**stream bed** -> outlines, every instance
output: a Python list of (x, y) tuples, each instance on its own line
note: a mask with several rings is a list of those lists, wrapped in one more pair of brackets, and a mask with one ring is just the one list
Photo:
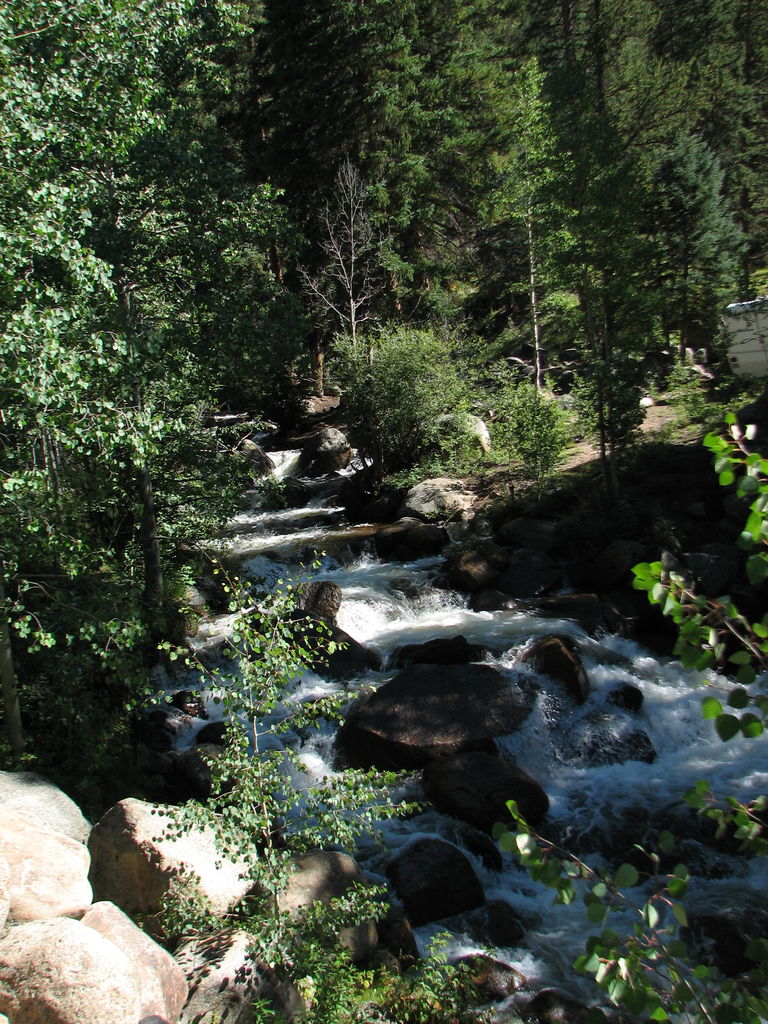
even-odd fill
[[(722, 743), (701, 713), (702, 685), (718, 681), (655, 656), (619, 634), (588, 636), (577, 622), (518, 611), (472, 612), (464, 595), (446, 589), (440, 578), (444, 555), (404, 563), (380, 561), (373, 552), (372, 526), (347, 526), (334, 491), (334, 478), (304, 482), (316, 492), (302, 507), (277, 511), (261, 510), (258, 488), (246, 495), (247, 506), (231, 520), (220, 543), (220, 555), (268, 591), (280, 580), (326, 580), (338, 584), (343, 594), (337, 626), (378, 655), (379, 665), (341, 683), (309, 671), (297, 684), (303, 695), (378, 687), (395, 675), (392, 652), (405, 645), (459, 636), (488, 650), (484, 661), (532, 697), (532, 712), (514, 733), (497, 739), (498, 750), (541, 784), (549, 799), (549, 812), (538, 829), (595, 867), (613, 868), (628, 858), (635, 844), (650, 843), (660, 827), (685, 836), (675, 856), (692, 871), (687, 905), (690, 912), (731, 914), (735, 908), (764, 909), (768, 890), (765, 863), (710, 844), (683, 802), (684, 791), (705, 777), (717, 793), (747, 799), (768, 790), (768, 737)], [(589, 1005), (600, 995), (591, 979), (576, 975), (571, 966), (594, 930), (579, 899), (569, 907), (553, 904), (552, 891), (531, 881), (512, 853), (501, 854), (501, 869), (465, 845), (460, 822), (432, 808), (410, 818), (389, 820), (381, 826), (381, 842), (365, 839), (354, 854), (369, 877), (387, 886), (386, 868), (394, 856), (421, 837), (439, 837), (458, 846), (467, 855), (489, 901), (503, 901), (521, 922), (521, 936), (511, 945), (494, 945), (490, 955), (523, 974), (529, 993), (550, 986)], [(586, 702), (577, 705), (560, 684), (541, 676), (522, 656), (535, 638), (555, 634), (575, 640), (590, 683)], [(420, 925), (415, 934), (422, 952), (437, 932), (449, 932), (447, 951), (450, 958), (481, 951), (489, 945), (470, 914)], [(329, 726), (301, 744), (308, 773), (317, 779), (333, 770), (333, 729)], [(233, 628), (231, 614), (205, 620), (192, 643), (199, 653), (214, 650)], [(630, 711), (610, 703), (608, 695), (623, 685), (642, 692), (641, 710)], [(627, 739), (641, 731), (650, 741), (655, 758), (633, 759)], [(272, 453), (278, 478), (294, 472), (298, 452)], [(637, 914), (630, 909), (611, 915), (609, 925), (618, 931), (631, 928)], [(418, 773), (411, 775), (404, 789), (410, 798), (423, 799)], [(628, 893), (640, 905), (647, 890), (641, 883)], [(177, 679), (165, 681), (168, 689), (180, 687)], [(625, 750), (621, 756), (606, 755), (604, 750)], [(211, 703), (211, 719), (222, 712)], [(194, 733), (182, 741), (193, 745)]]

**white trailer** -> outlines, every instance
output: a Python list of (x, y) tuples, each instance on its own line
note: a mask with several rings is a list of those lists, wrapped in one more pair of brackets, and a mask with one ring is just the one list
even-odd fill
[(727, 306), (723, 318), (724, 327), (729, 341), (728, 350), (728, 357), (732, 372), (736, 375), (750, 374), (761, 377), (768, 376), (768, 296), (751, 301), (731, 304)]

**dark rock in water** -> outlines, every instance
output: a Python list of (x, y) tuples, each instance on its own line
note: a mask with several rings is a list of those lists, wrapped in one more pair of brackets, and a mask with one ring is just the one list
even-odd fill
[(587, 1013), (587, 1008), (581, 1004), (565, 996), (553, 989), (544, 989), (539, 992), (526, 1003), (521, 1009), (523, 1018), (532, 1018), (543, 1024), (583, 1024)]
[(488, 589), (479, 591), (473, 594), (470, 603), (471, 610), (477, 612), (507, 610), (511, 610), (517, 607), (518, 602), (507, 594), (495, 589)]
[(196, 737), (196, 745), (209, 744), (224, 745), (229, 724), (224, 721), (216, 721), (208, 724), (199, 731)]
[(591, 765), (601, 765), (619, 763), (633, 760), (649, 763), (654, 762), (657, 755), (650, 738), (643, 730), (635, 728), (626, 728), (623, 722), (611, 719), (593, 718), (580, 723), (570, 730), (561, 753), (567, 760), (579, 760)]
[(713, 965), (728, 977), (735, 977), (746, 973), (758, 966), (757, 962), (747, 955), (746, 950), (751, 940), (765, 937), (768, 924), (768, 913), (751, 910), (748, 915), (744, 912), (713, 914), (690, 914), (689, 927), (684, 930), (684, 937), (696, 947), (696, 962), (703, 961)]
[(395, 519), (403, 496), (402, 491), (385, 491), (364, 505), (358, 514), (362, 521), (373, 523), (388, 523)]
[(352, 460), (353, 451), (346, 436), (339, 430), (333, 427), (324, 427), (306, 440), (299, 462), (299, 471), (302, 475), (311, 476), (316, 476), (334, 472), (346, 468)]
[(603, 603), (595, 594), (587, 593), (574, 593), (548, 596), (538, 600), (536, 604), (536, 611), (543, 616), (565, 619), (578, 622), (591, 635), (604, 628), (606, 624), (605, 611)]
[(498, 844), (483, 831), (465, 822), (457, 822), (455, 831), (457, 842), (480, 860), (487, 869), (494, 871), (501, 871), (503, 866), (503, 860)]
[(447, 577), (451, 586), (463, 592), (474, 593), (479, 590), (487, 588), (496, 581), (508, 562), (508, 556), (498, 548), (496, 554), (485, 550), (475, 550), (464, 553), (448, 562), (447, 569)]
[(561, 583), (562, 572), (548, 556), (538, 551), (527, 549), (520, 549), (511, 554), (507, 569), (494, 581), (494, 587), (514, 598), (531, 598), (551, 591)]
[(439, 839), (423, 838), (408, 845), (387, 867), (386, 874), (403, 903), (410, 922), (417, 926), (465, 912), (481, 905), (484, 899), (483, 888), (466, 856), (454, 845)]
[(195, 579), (195, 586), (203, 596), (205, 604), (215, 613), (223, 613), (227, 611), (231, 597), (225, 588), (223, 580), (219, 577), (212, 575), (201, 575)]
[(264, 450), (261, 446), (246, 437), (240, 444), (240, 449), (247, 457), (252, 465), (254, 479), (260, 479), (273, 473), (275, 465), (272, 459)]
[(151, 709), (138, 724), (138, 740), (150, 749), (159, 752), (168, 751), (173, 747), (177, 738), (192, 728), (193, 724), (193, 718), (172, 705), (168, 705)]
[(395, 667), (402, 667), (412, 664), (463, 664), (482, 660), (487, 654), (487, 649), (479, 645), (471, 644), (462, 636), (446, 638), (437, 638), (421, 644), (408, 645), (396, 648), (392, 656), (392, 662)]
[(746, 556), (745, 552), (733, 545), (714, 543), (703, 546), (701, 551), (684, 553), (683, 558), (697, 584), (696, 591), (714, 597), (724, 594), (741, 574)]
[(449, 538), (445, 527), (435, 524), (425, 523), (408, 530), (406, 544), (416, 552), (417, 557), (427, 557), (440, 553), (448, 542)]
[(433, 762), (424, 769), (422, 778), (426, 795), (438, 809), (490, 833), (496, 823), (512, 821), (506, 802), (513, 799), (517, 802), (521, 813), (531, 825), (536, 825), (548, 811), (550, 801), (539, 783), (512, 763), (482, 752), (471, 751)]
[(466, 750), (495, 751), (493, 738), (514, 731), (529, 714), (530, 706), (521, 692), (506, 682), (498, 671), (489, 665), (474, 665), (462, 666), (414, 665), (404, 670), (355, 707), (337, 735), (337, 749), (353, 764), (394, 770), (420, 767), (439, 757), (451, 756)]
[(302, 611), (327, 622), (335, 626), (337, 616), (342, 600), (342, 592), (338, 584), (327, 581), (309, 581), (301, 584), (298, 591), (298, 606)]
[(461, 957), (457, 960), (457, 964), (461, 964), (469, 970), (471, 980), (479, 995), (484, 1001), (500, 1001), (508, 997), (526, 986), (526, 977), (514, 968), (485, 954), (475, 954)]
[(384, 559), (410, 561), (416, 558), (434, 555), (440, 552), (448, 542), (448, 534), (444, 527), (433, 524), (427, 524), (416, 518), (401, 518), (396, 522), (377, 531), (374, 537), (374, 543), (378, 557)]
[(573, 698), (579, 703), (584, 703), (589, 693), (589, 683), (574, 641), (568, 637), (552, 635), (537, 639), (529, 650), (522, 655), (521, 662), (532, 662), (536, 670), (562, 683)]
[(389, 951), (400, 961), (408, 965), (419, 959), (419, 950), (411, 924), (401, 908), (390, 903), (384, 917), (377, 919), (376, 923), (380, 944)]
[(203, 756), (216, 757), (221, 750), (219, 746), (212, 744), (205, 744), (195, 749), (175, 750), (160, 753), (141, 746), (137, 750), (137, 763), (143, 771), (151, 773), (157, 777), (156, 785), (147, 787), (152, 789), (151, 797), (161, 802), (181, 803), (190, 800), (207, 800), (211, 794), (211, 771)]
[(286, 505), (292, 507), (303, 507), (311, 500), (314, 494), (312, 486), (303, 480), (292, 477), (285, 477), (283, 481), (283, 491)]
[(631, 569), (635, 565), (644, 560), (645, 550), (644, 546), (636, 540), (621, 538), (613, 541), (603, 550), (591, 566), (589, 570), (589, 577), (592, 584), (598, 591), (605, 591), (613, 588), (631, 585), (632, 579)]
[(556, 523), (553, 521), (523, 517), (519, 517), (504, 523), (497, 531), (493, 538), (497, 544), (511, 548), (529, 548), (548, 553), (554, 548), (556, 533)]
[(526, 930), (517, 911), (505, 900), (495, 899), (490, 901), (467, 916), (466, 927), (474, 941), (483, 946), (515, 947), (524, 939)]
[[(297, 611), (291, 616), (296, 624), (295, 633), (297, 639), (312, 653), (317, 653), (310, 665), (316, 670), (340, 680), (363, 674), (370, 669), (380, 668), (380, 660), (378, 655), (361, 644), (338, 627), (322, 621), (316, 617)], [(329, 641), (337, 645), (333, 653), (326, 653)]]
[(633, 712), (637, 712), (641, 709), (643, 702), (643, 693), (639, 688), (627, 683), (623, 683), (608, 693), (607, 701), (620, 708)]
[(525, 936), (525, 927), (516, 910), (504, 900), (497, 899), (488, 901), (485, 908), (486, 920), (487, 938), (493, 945), (507, 947), (517, 945)]
[(203, 699), (190, 690), (182, 690), (175, 693), (172, 697), (170, 702), (172, 706), (192, 717), (196, 717), (206, 719), (208, 715), (205, 709)]

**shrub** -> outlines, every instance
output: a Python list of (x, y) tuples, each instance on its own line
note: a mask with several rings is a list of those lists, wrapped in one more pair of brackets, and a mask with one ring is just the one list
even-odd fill
[(539, 487), (563, 459), (569, 441), (565, 415), (555, 399), (538, 390), (531, 383), (526, 382), (505, 388), (499, 397), (500, 417), (495, 425), (494, 445), (511, 458), (517, 457), (521, 461), (525, 472)]
[(465, 387), (453, 361), (449, 342), (429, 331), (399, 328), (386, 330), (370, 340), (368, 346), (345, 344), (339, 346), (334, 372), (342, 388), (342, 401), (346, 418), (362, 456), (373, 463), (379, 481), (385, 473), (409, 468), (440, 449), (440, 418), (443, 414), (458, 412), (465, 401)]

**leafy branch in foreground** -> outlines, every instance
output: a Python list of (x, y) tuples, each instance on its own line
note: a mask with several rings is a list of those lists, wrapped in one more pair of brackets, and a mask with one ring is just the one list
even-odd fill
[[(671, 871), (660, 871), (661, 859), (673, 853), (677, 840), (665, 830), (658, 837), (659, 851), (648, 852), (635, 845), (651, 862), (653, 871), (641, 874), (631, 862), (625, 862), (612, 872), (600, 871), (533, 831), (522, 818), (513, 800), (507, 804), (517, 824), (517, 833), (497, 825), (496, 836), (503, 850), (515, 852), (533, 879), (555, 890), (555, 903), (572, 904), (581, 893), (588, 921), (602, 927), (613, 911), (628, 911), (634, 920), (629, 932), (622, 935), (609, 926), (586, 940), (585, 953), (573, 963), (577, 971), (592, 975), (611, 1002), (646, 1020), (664, 1021), (684, 1013), (690, 1020), (718, 1024), (759, 1024), (768, 1010), (768, 1001), (762, 989), (768, 975), (768, 942), (759, 939), (748, 944), (746, 954), (758, 964), (747, 978), (726, 978), (713, 966), (693, 962), (687, 943), (679, 936), (679, 929), (688, 927), (688, 916), (682, 900), (688, 890), (689, 872), (685, 864), (677, 863)], [(604, 1018), (601, 1011), (596, 1008), (589, 1012), (595, 1023)], [(627, 894), (627, 889), (636, 889), (639, 898)]]
[[(327, 772), (312, 766), (305, 747), (308, 737), (340, 717), (351, 696), (346, 692), (299, 695), (301, 676), (324, 653), (332, 653), (336, 646), (317, 621), (299, 617), (294, 589), (288, 583), (271, 595), (260, 594), (249, 582), (229, 579), (225, 584), (235, 617), (223, 667), (211, 671), (209, 681), (223, 710), (227, 728), (224, 751), (208, 760), (212, 778), (210, 798), (205, 805), (190, 803), (177, 810), (178, 831), (190, 825), (212, 828), (220, 853), (242, 861), (254, 883), (255, 896), (244, 910), (244, 924), (253, 934), (258, 958), (269, 964), (291, 969), (291, 948), (296, 948), (297, 920), (279, 905), (298, 855), (317, 849), (339, 848), (352, 852), (360, 835), (372, 832), (378, 821), (411, 810), (410, 805), (393, 801), (389, 791), (396, 778), (393, 774), (357, 771)], [(337, 902), (326, 935), (380, 915), (373, 912), (370, 894), (362, 888), (353, 898)]]
[[(705, 718), (713, 719), (719, 736), (725, 741), (740, 732), (749, 739), (762, 734), (768, 712), (768, 695), (755, 683), (759, 674), (768, 670), (768, 612), (755, 622), (741, 611), (728, 594), (715, 597), (699, 594), (684, 571), (667, 568), (660, 562), (640, 564), (634, 568), (634, 588), (647, 591), (650, 602), (656, 605), (679, 626), (675, 651), (686, 668), (733, 673), (738, 686), (730, 688), (726, 698), (727, 711), (719, 700), (711, 696), (704, 699), (702, 711)], [(760, 587), (768, 578), (768, 460), (747, 446), (757, 433), (753, 426), (740, 427), (732, 413), (726, 417), (728, 437), (712, 433), (705, 437), (704, 444), (713, 453), (715, 468), (722, 486), (736, 485), (737, 496), (749, 501), (748, 515), (739, 539), (739, 545), (747, 551), (745, 570), (751, 587)]]
[[(634, 864), (624, 863), (613, 873), (600, 872), (529, 829), (513, 801), (508, 805), (518, 825), (516, 835), (499, 824), (495, 833), (502, 848), (517, 852), (532, 878), (556, 890), (555, 902), (572, 904), (581, 886), (588, 920), (601, 927), (612, 910), (627, 909), (635, 919), (627, 935), (608, 928), (587, 940), (585, 953), (575, 961), (575, 969), (592, 975), (611, 1001), (644, 1018), (661, 1021), (684, 1014), (689, 1020), (711, 1024), (761, 1024), (768, 1014), (768, 941), (762, 938), (749, 941), (744, 954), (756, 965), (740, 977), (724, 977), (714, 966), (695, 963), (678, 930), (689, 925), (684, 902), (690, 874), (685, 864), (677, 864), (670, 873), (660, 872), (661, 856), (672, 853), (676, 839), (667, 831), (658, 836), (659, 852), (642, 851), (654, 868), (642, 878)], [(768, 712), (768, 697), (761, 688), (761, 675), (768, 667), (768, 614), (755, 623), (740, 612), (728, 595), (713, 598), (697, 594), (685, 572), (667, 569), (661, 561), (636, 565), (634, 585), (679, 626), (676, 652), (686, 668), (734, 671), (737, 683), (727, 694), (727, 707), (745, 712), (738, 716), (726, 711), (720, 701), (710, 695), (703, 700), (702, 716), (714, 720), (719, 737), (726, 742), (740, 733), (748, 739), (761, 735)], [(733, 415), (727, 416), (728, 438), (709, 433), (704, 442), (713, 454), (721, 485), (736, 484), (738, 496), (749, 499), (749, 514), (739, 542), (749, 553), (745, 567), (750, 585), (759, 587), (768, 577), (768, 461), (747, 446), (755, 437), (754, 427), (741, 428)], [(719, 802), (704, 779), (684, 795), (688, 806), (717, 823), (718, 838), (728, 833), (739, 841), (741, 850), (758, 856), (768, 853), (763, 817), (768, 798), (760, 795), (746, 803), (731, 796)], [(643, 883), (643, 897), (637, 902), (625, 892)]]

